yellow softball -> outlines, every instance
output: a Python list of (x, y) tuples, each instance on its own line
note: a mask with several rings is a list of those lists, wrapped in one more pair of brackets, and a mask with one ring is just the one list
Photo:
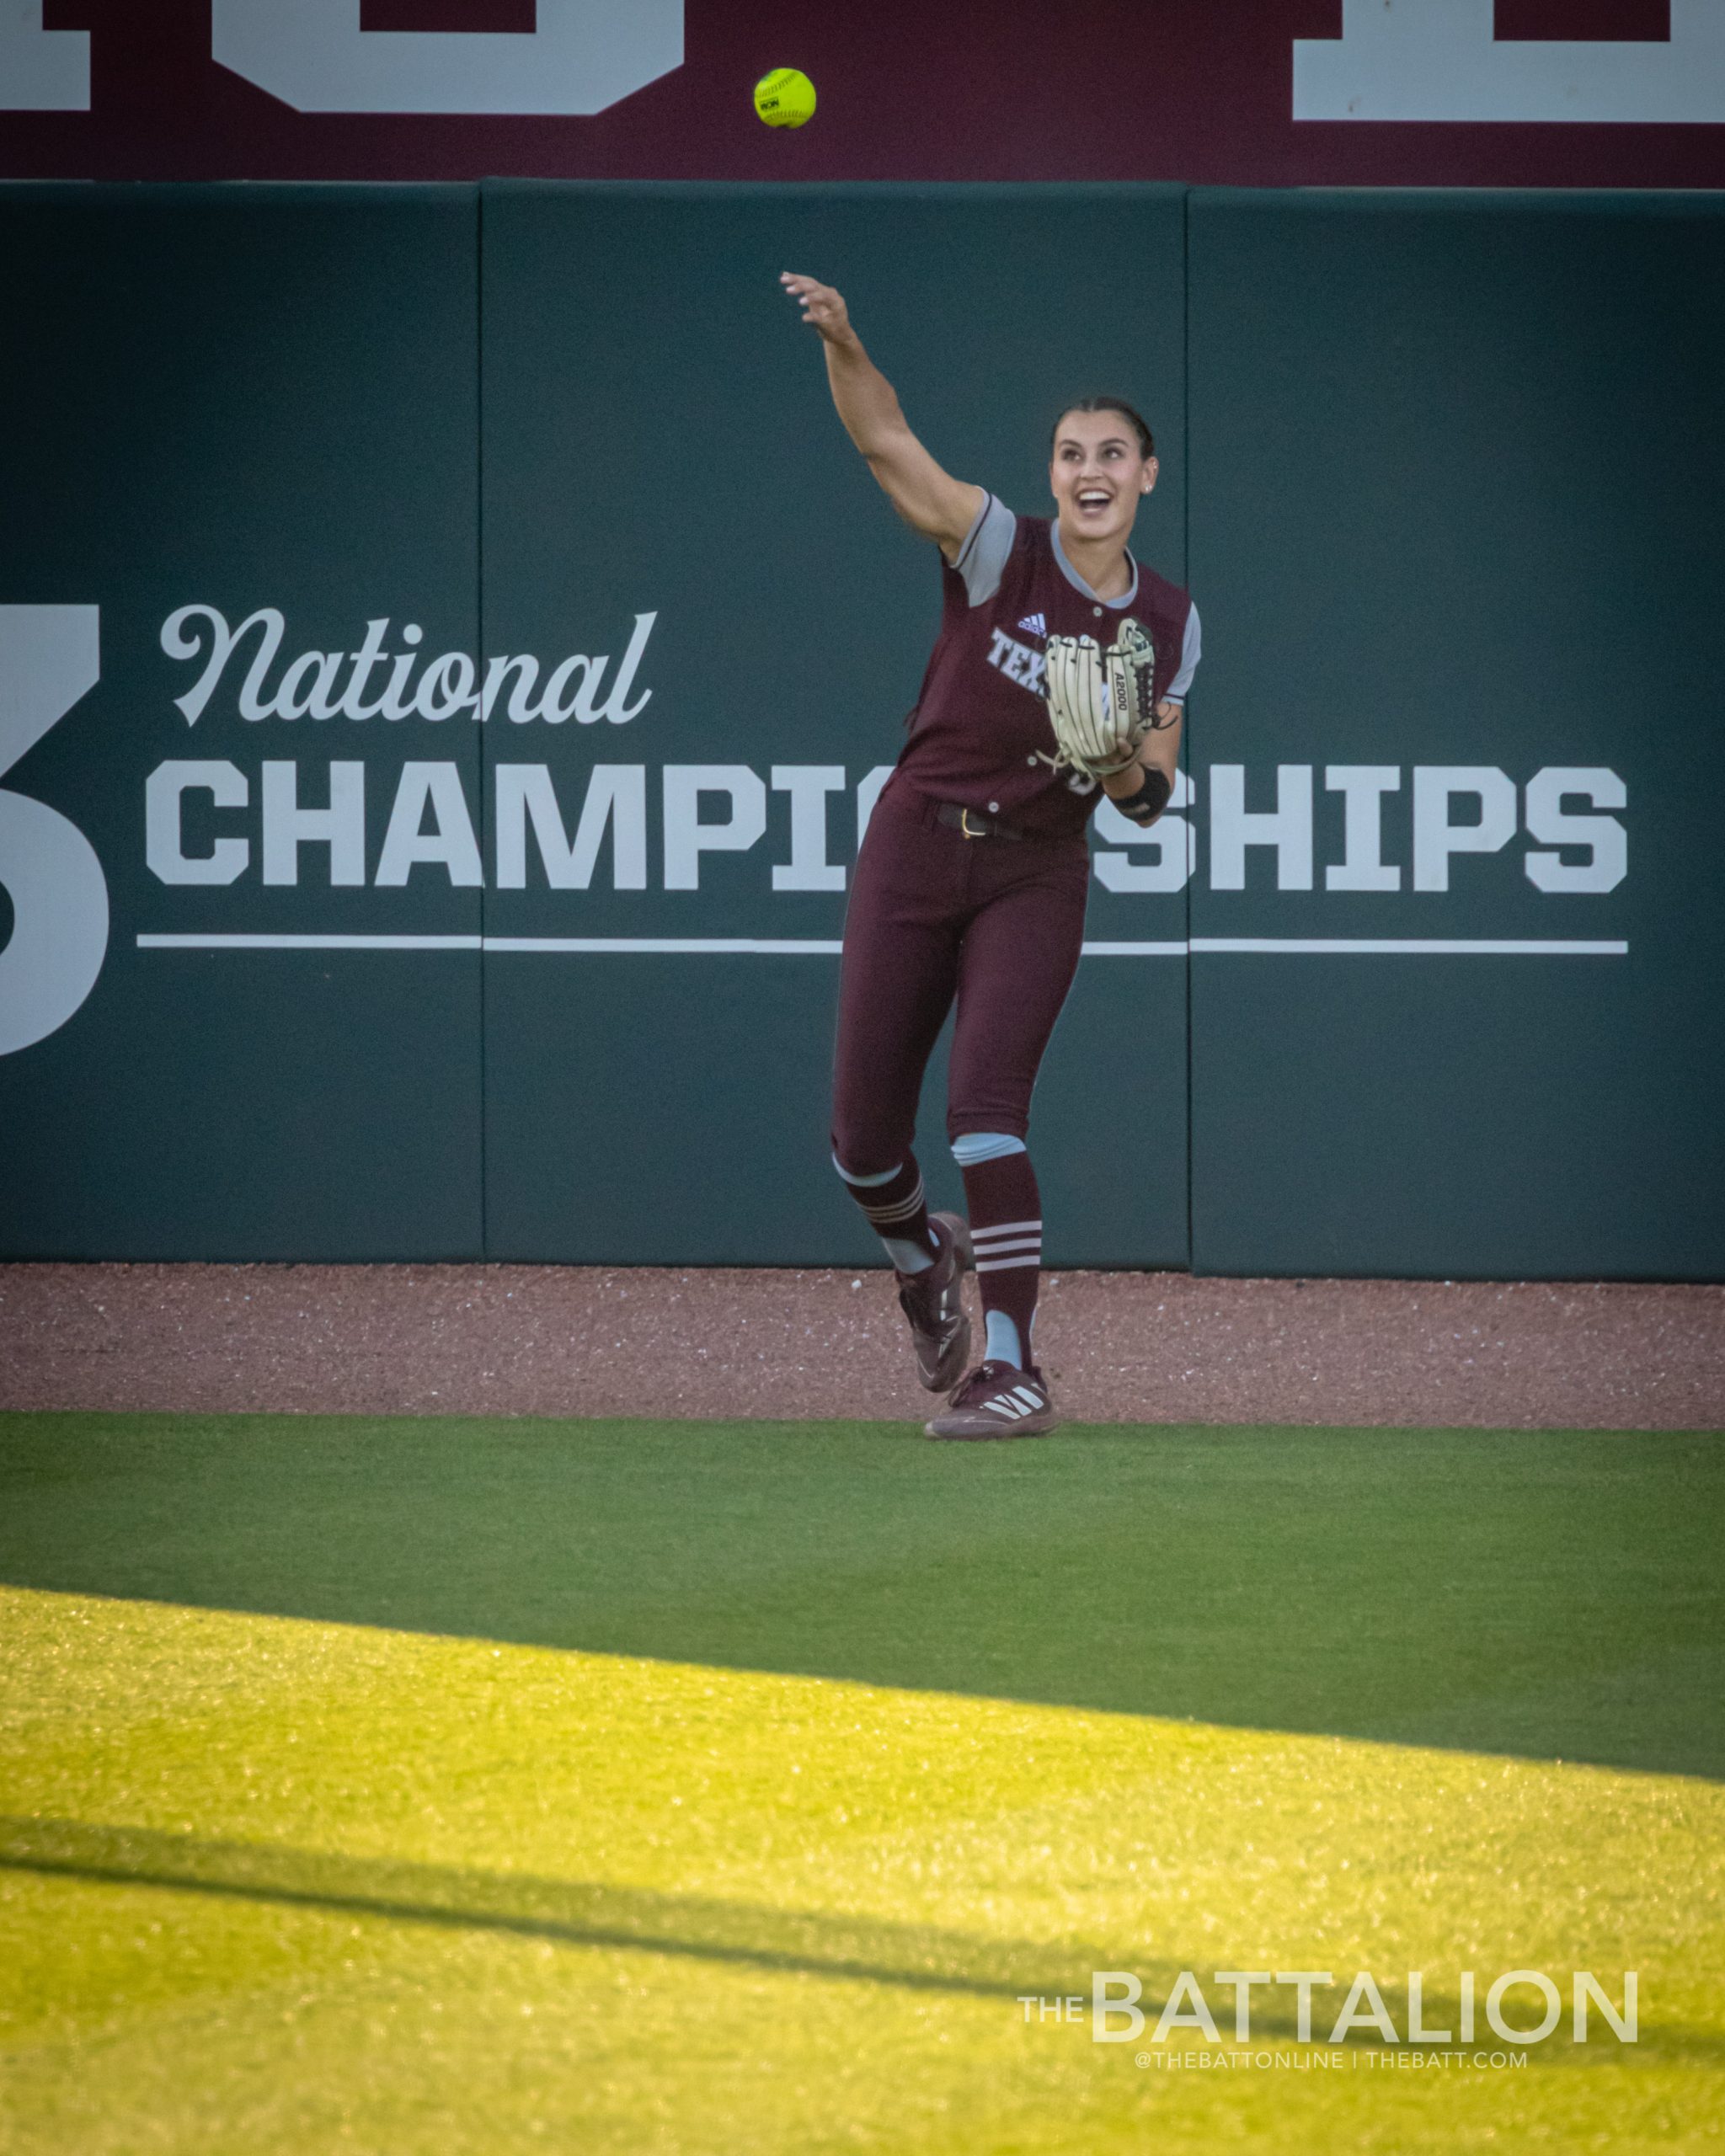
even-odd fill
[(816, 107), (816, 92), (811, 79), (798, 69), (782, 68), (770, 72), (756, 84), (753, 94), (755, 109), (759, 118), (770, 127), (800, 127), (814, 116)]

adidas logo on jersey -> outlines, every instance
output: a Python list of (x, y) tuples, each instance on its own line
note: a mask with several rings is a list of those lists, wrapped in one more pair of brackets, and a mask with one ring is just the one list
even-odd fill
[(1039, 638), (1045, 638), (1047, 632), (1044, 616), (1039, 611), (1027, 616), (1020, 620), (1017, 625), (1019, 629), (1031, 633)]

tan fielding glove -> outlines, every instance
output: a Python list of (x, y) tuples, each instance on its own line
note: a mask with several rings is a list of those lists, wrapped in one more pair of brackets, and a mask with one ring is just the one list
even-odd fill
[(1093, 638), (1049, 637), (1045, 648), (1048, 708), (1059, 751), (1055, 767), (1068, 765), (1097, 779), (1113, 775), (1130, 766), (1146, 726), (1135, 723), (1136, 694), (1125, 658), (1119, 661), (1123, 693), (1116, 696), (1111, 684), (1119, 645), (1105, 657)]
[(1162, 723), (1156, 712), (1154, 693), (1155, 651), (1150, 635), (1137, 621), (1129, 617), (1122, 625), (1115, 642), (1103, 656), (1111, 709), (1117, 716), (1117, 724), (1124, 724), (1135, 749), (1148, 732), (1157, 729)]

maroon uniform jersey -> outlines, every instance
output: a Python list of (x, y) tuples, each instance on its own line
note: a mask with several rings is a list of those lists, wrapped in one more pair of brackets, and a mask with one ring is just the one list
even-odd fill
[(895, 776), (927, 796), (993, 814), (1025, 833), (1049, 836), (1080, 834), (1102, 792), (1097, 782), (1081, 773), (1051, 767), (1057, 746), (1044, 700), (1044, 647), (1049, 636), (1092, 636), (1106, 649), (1130, 617), (1147, 632), (1155, 650), (1155, 696), (1183, 698), (1198, 657), (1198, 621), (1188, 593), (1134, 560), (1132, 587), (1117, 600), (1101, 599), (1069, 564), (1050, 520), (1016, 518), (989, 495), (954, 564), (943, 563), (944, 601), (942, 623)]

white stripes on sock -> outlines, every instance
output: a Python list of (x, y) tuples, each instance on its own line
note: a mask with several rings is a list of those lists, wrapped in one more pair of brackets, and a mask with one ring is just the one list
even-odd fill
[(975, 1269), (978, 1274), (991, 1271), (1040, 1265), (1042, 1221), (1039, 1219), (1004, 1223), (972, 1230), (975, 1251)]
[(879, 1233), (913, 1218), (926, 1205), (926, 1191), (920, 1176), (916, 1187), (908, 1198), (891, 1204), (876, 1205), (859, 1198), (860, 1209)]

